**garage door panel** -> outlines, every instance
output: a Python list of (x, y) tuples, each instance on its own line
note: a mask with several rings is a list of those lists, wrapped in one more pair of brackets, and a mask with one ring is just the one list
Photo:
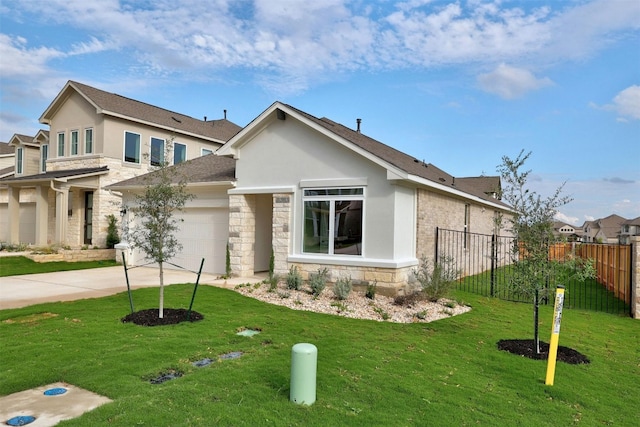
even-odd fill
[(199, 270), (202, 258), (206, 258), (203, 267), (203, 272), (218, 274), (225, 274), (226, 246), (228, 239), (228, 209), (220, 208), (193, 208), (186, 211), (177, 217), (183, 220), (179, 225), (178, 239), (183, 247), (181, 252), (171, 262), (193, 271)]

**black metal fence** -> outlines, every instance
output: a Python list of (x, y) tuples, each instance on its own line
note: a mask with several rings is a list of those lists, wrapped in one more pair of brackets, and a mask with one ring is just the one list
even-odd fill
[[(458, 284), (458, 289), (482, 295), (518, 302), (532, 302), (516, 292), (510, 284), (512, 273), (512, 251), (515, 238), (508, 236), (489, 235), (437, 228), (435, 253), (438, 258), (444, 256), (452, 258), (461, 272), (461, 279)], [(586, 309), (618, 314), (630, 314), (631, 275), (622, 275), (615, 288), (603, 281), (599, 270), (597, 279), (591, 279), (583, 281), (578, 280), (575, 275), (567, 273), (564, 261), (586, 253), (591, 254), (605, 253), (605, 251), (585, 250), (587, 245), (561, 243), (553, 246), (550, 251), (550, 260), (559, 261), (554, 263), (557, 272), (552, 273), (550, 287), (565, 285), (565, 294), (564, 307)], [(619, 256), (612, 259), (615, 264), (612, 268), (622, 271), (630, 271), (631, 258), (624, 256)], [(631, 253), (630, 245), (621, 245), (619, 254)], [(564, 283), (554, 283), (555, 278), (561, 277)], [(542, 303), (553, 303), (553, 295), (550, 299)], [(595, 258), (596, 266), (602, 262)]]

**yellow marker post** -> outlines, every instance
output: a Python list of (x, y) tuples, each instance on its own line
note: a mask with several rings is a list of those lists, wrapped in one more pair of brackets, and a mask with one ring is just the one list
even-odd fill
[(547, 371), (545, 385), (553, 385), (554, 380), (558, 346), (561, 321), (565, 290), (564, 286), (559, 285), (556, 290), (556, 295), (554, 307), (554, 315), (552, 327), (552, 331), (550, 340)]

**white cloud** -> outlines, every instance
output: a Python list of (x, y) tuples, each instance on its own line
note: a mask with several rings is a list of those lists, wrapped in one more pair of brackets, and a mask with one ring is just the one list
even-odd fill
[(30, 48), (27, 41), (24, 37), (14, 37), (4, 34), (0, 34), (0, 57), (3, 59), (0, 62), (0, 73), (4, 79), (25, 76), (36, 77), (48, 74), (50, 70), (47, 63), (53, 59), (63, 57), (64, 53), (56, 49), (44, 47)]
[(574, 225), (578, 225), (579, 219), (578, 217), (570, 216), (566, 215), (561, 212), (557, 212), (555, 216), (554, 217), (555, 220), (563, 222), (569, 224)]
[(631, 120), (640, 120), (640, 86), (636, 85), (632, 85), (618, 93), (613, 99), (611, 103), (600, 106), (593, 102), (588, 103), (591, 108), (617, 112), (618, 116), (617, 120), (624, 122)]
[(538, 78), (532, 73), (525, 69), (513, 67), (503, 64), (501, 64), (492, 72), (480, 75), (478, 79), (480, 86), (484, 91), (495, 94), (504, 99), (513, 99), (521, 97), (527, 93), (554, 84), (549, 78)]
[(628, 117), (635, 120), (640, 120), (640, 86), (634, 85), (625, 89), (614, 97), (612, 107), (618, 114), (624, 118)]

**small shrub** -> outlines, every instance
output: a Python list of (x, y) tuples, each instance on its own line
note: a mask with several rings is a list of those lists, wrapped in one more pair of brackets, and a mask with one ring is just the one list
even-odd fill
[(269, 284), (269, 292), (274, 292), (277, 288), (278, 284), (280, 280), (280, 276), (275, 274), (271, 276), (271, 277), (267, 279), (267, 283)]
[(386, 321), (387, 320), (390, 318), (390, 315), (384, 310), (380, 307), (375, 306), (373, 309), (374, 311), (380, 315), (382, 319)]
[(269, 265), (269, 276), (268, 276), (270, 281), (272, 280), (274, 276), (275, 266), (275, 256), (273, 248), (272, 248), (270, 256)]
[(229, 244), (227, 241), (226, 248), (225, 271), (225, 275), (224, 278), (227, 279), (231, 277), (231, 266), (230, 249)]
[(346, 300), (348, 297), (352, 289), (352, 281), (350, 276), (346, 277), (342, 277), (338, 279), (334, 285), (333, 290), (334, 294), (338, 300)]
[(106, 248), (113, 249), (116, 244), (120, 243), (120, 238), (118, 234), (117, 225), (117, 218), (112, 214), (106, 215), (108, 223), (107, 229), (106, 244)]
[(297, 266), (293, 265), (290, 269), (286, 279), (288, 289), (295, 290), (299, 290), (302, 285), (302, 277), (299, 272)]
[(422, 310), (422, 311), (415, 313), (414, 317), (421, 320), (425, 320), (428, 314), (427, 310)]
[(425, 299), (424, 294), (420, 291), (410, 291), (402, 295), (399, 295), (394, 298), (394, 305), (396, 305), (404, 307), (408, 307), (412, 306)]
[(343, 303), (339, 302), (332, 302), (330, 305), (333, 307), (335, 307), (339, 313), (348, 311), (348, 307)]
[(377, 281), (372, 282), (374, 283), (368, 283), (365, 295), (366, 298), (374, 300), (377, 290)]
[(432, 263), (424, 257), (421, 259), (419, 267), (412, 271), (416, 279), (420, 284), (422, 291), (427, 299), (434, 302), (441, 298), (447, 296), (453, 285), (460, 275), (460, 271), (455, 268), (455, 263), (453, 258), (449, 256), (441, 256), (439, 261)]
[(278, 292), (278, 296), (282, 299), (286, 299), (290, 298), (291, 294), (288, 292)]
[(309, 285), (311, 289), (314, 296), (318, 297), (325, 288), (328, 276), (328, 270), (325, 268), (319, 269), (317, 273), (311, 273), (309, 280)]

